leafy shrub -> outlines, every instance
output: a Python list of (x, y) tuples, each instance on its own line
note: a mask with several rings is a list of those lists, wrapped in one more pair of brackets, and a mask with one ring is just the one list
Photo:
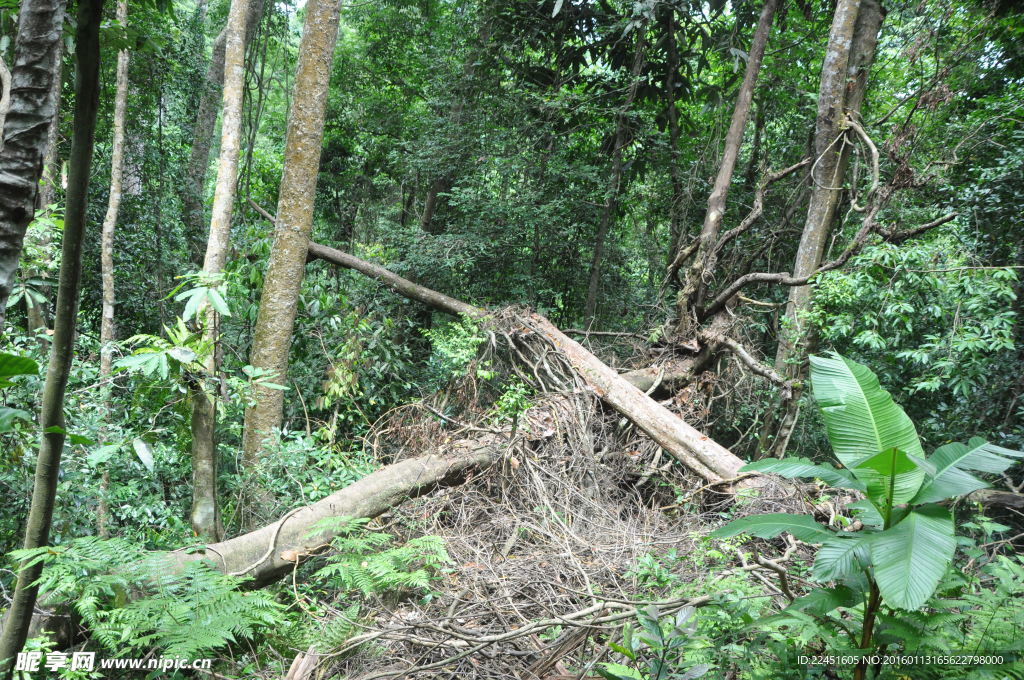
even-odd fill
[[(864, 366), (836, 354), (831, 357), (811, 357), (811, 382), (836, 456), (843, 468), (797, 458), (764, 460), (744, 466), (745, 471), (771, 472), (786, 477), (817, 477), (835, 487), (854, 489), (867, 497), (850, 505), (866, 528), (858, 532), (834, 532), (805, 515), (767, 514), (736, 519), (712, 535), (727, 538), (744, 532), (767, 539), (788, 531), (799, 540), (820, 545), (811, 574), (816, 582), (836, 584), (817, 589), (797, 599), (782, 613), (783, 620), (824, 618), (847, 635), (836, 635), (829, 649), (836, 653), (845, 648), (867, 653), (878, 646), (898, 641), (906, 644), (906, 621), (933, 596), (952, 561), (957, 544), (952, 513), (937, 501), (959, 497), (988, 485), (971, 472), (1001, 473), (1022, 453), (1005, 449), (975, 438), (967, 444), (953, 443), (940, 447), (927, 460), (912, 421), (881, 386), (872, 372)], [(835, 613), (839, 610), (860, 611), (862, 624), (859, 636), (850, 629), (846, 618)], [(866, 668), (863, 661), (856, 667), (855, 678), (863, 678)]]

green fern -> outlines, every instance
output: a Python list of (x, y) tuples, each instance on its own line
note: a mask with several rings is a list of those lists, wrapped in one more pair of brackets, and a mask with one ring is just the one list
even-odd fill
[(329, 529), (340, 533), (332, 545), (336, 553), (329, 558), (328, 564), (316, 572), (316, 576), (326, 579), (330, 586), (346, 593), (357, 591), (366, 596), (392, 592), (405, 593), (426, 590), (437, 570), (452, 562), (444, 546), (443, 539), (434, 535), (411, 539), (403, 545), (382, 549), (394, 540), (390, 534), (366, 531), (366, 519), (330, 518), (317, 524), (311, 533), (317, 533)]
[(244, 592), (237, 589), (242, 580), (220, 573), (203, 562), (192, 562), (178, 569), (170, 568), (170, 557), (164, 553), (152, 553), (126, 540), (85, 537), (62, 546), (13, 551), (10, 556), (17, 561), (42, 562), (46, 567), (37, 583), (50, 600), (71, 601), (97, 642), (119, 655), (137, 654), (154, 646), (164, 649), (164, 655), (197, 658), (240, 638), (251, 638), (261, 629), (279, 624), (283, 609), (270, 595), (262, 591)]

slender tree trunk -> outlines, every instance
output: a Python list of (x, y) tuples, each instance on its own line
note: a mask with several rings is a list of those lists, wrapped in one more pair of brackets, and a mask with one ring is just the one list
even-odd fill
[(59, 132), (61, 96), (63, 79), (62, 51), (58, 50), (56, 62), (56, 73), (52, 83), (52, 96), (54, 103), (54, 109), (53, 118), (47, 134), (46, 147), (43, 163), (43, 175), (38, 197), (38, 205), (43, 208), (55, 203), (57, 199), (57, 187), (60, 175)]
[[(193, 129), (193, 141), (185, 177), (185, 185), (182, 196), (188, 242), (197, 246), (201, 241), (204, 223), (203, 197), (209, 160), (218, 113), (221, 104), (225, 73), (225, 59), (228, 37), (231, 28), (228, 24), (215, 38)], [(247, 46), (255, 33), (255, 28), (262, 15), (265, 0), (250, 0), (246, 13), (245, 45)], [(203, 261), (196, 246), (194, 258), (197, 264)]]
[(0, 58), (0, 151), (2, 151), (2, 132), (7, 113), (10, 107), (12, 78), (11, 72), (2, 58)]
[[(849, 155), (844, 146), (846, 116), (858, 116), (865, 95), (867, 80), (884, 14), (877, 0), (839, 0), (836, 10), (822, 71), (814, 140), (814, 162), (811, 168), (812, 185), (807, 215), (792, 273), (793, 277), (805, 277), (814, 273), (820, 265), (841, 198)], [(811, 304), (812, 285), (791, 287), (784, 318), (778, 331), (779, 343), (775, 364), (776, 372), (788, 379), (797, 379), (804, 373), (803, 364), (811, 337), (804, 325), (804, 314)], [(780, 456), (784, 454), (797, 419), (800, 390), (795, 388), (791, 399), (785, 400), (775, 412), (781, 414), (777, 427), (769, 417), (762, 436), (762, 449)]]
[[(75, 53), (76, 61), (74, 130), (69, 165), (69, 181), (53, 339), (42, 399), (40, 425), (43, 432), (37, 459), (32, 499), (23, 546), (29, 549), (47, 545), (55, 501), (61, 456), (64, 443), (64, 398), (74, 350), (75, 323), (78, 309), (83, 238), (97, 109), (99, 82), (99, 28), (102, 17), (102, 0), (79, 0), (76, 30)], [(38, 563), (31, 567), (21, 565), (14, 595), (0, 642), (0, 676), (7, 680), (12, 676), (14, 659), (25, 643), (38, 590), (34, 584), (43, 567)], [(39, 123), (45, 127), (52, 118), (52, 110)], [(46, 82), (47, 99), (51, 89)]]
[[(251, 6), (249, 0), (233, 0), (230, 8), (224, 43), (223, 109), (221, 131), (221, 145), (207, 247), (202, 270), (212, 286), (223, 272), (229, 249), (232, 216), (237, 182), (241, 140), (246, 26)], [(207, 358), (205, 379), (192, 384), (192, 440), (193, 500), (191, 519), (193, 529), (200, 537), (220, 539), (222, 532), (217, 496), (217, 475), (215, 429), (216, 420), (215, 389), (209, 383), (217, 379), (218, 364), (219, 322), (218, 314), (210, 305), (198, 313), (205, 314), (204, 332), (213, 349)]]
[(627, 114), (635, 99), (639, 83), (639, 76), (643, 65), (646, 48), (644, 29), (638, 29), (637, 45), (630, 74), (630, 82), (625, 101), (616, 116), (616, 125), (612, 151), (612, 166), (609, 184), (596, 236), (589, 275), (587, 295), (584, 310), (584, 323), (587, 328), (593, 325), (597, 311), (597, 303), (603, 264), (605, 245), (609, 231), (618, 217), (620, 196), (624, 164), (623, 159), (625, 147), (627, 143)]
[(21, 4), (11, 75), (9, 102), (0, 138), (0, 269), (0, 333), (3, 328), (6, 306), (20, 258), (25, 232), (33, 217), (48, 135), (57, 107), (52, 80), (59, 78), (60, 42), (63, 28), (64, 4), (61, 0), (26, 0)]
[(741, 84), (725, 141), (721, 163), (707, 205), (707, 210), (692, 264), (687, 271), (683, 287), (677, 297), (677, 334), (684, 337), (692, 334), (693, 328), (692, 310), (700, 306), (700, 300), (707, 278), (713, 272), (716, 260), (715, 249), (726, 207), (727, 199), (749, 115), (751, 104), (773, 19), (780, 0), (765, 0), (751, 43), (743, 80)]
[[(101, 348), (99, 378), (104, 383), (109, 379), (112, 370), (113, 344), (116, 338), (115, 318), (114, 251), (114, 237), (122, 196), (122, 182), (124, 166), (125, 117), (128, 83), (129, 51), (121, 50), (118, 54), (116, 73), (116, 87), (112, 128), (111, 177), (107, 209), (102, 226), (101, 239), (101, 258), (102, 300), (100, 340)], [(109, 470), (104, 465), (97, 512), (97, 531), (102, 538), (109, 535), (107, 520), (109, 512), (105, 493), (109, 487)], [(127, 26), (127, 0), (117, 0), (116, 16), (118, 23), (123, 26)], [(104, 400), (103, 408), (108, 417), (111, 412), (111, 388), (109, 384), (103, 385)]]
[(669, 231), (671, 251), (668, 255), (670, 262), (682, 237), (680, 219), (680, 211), (683, 201), (684, 186), (679, 147), (680, 137), (679, 112), (676, 104), (677, 98), (676, 90), (680, 62), (676, 34), (675, 7), (671, 4), (666, 5), (667, 72), (665, 85), (666, 97), (666, 113), (669, 136), (669, 171), (672, 193), (669, 209)]
[[(264, 281), (250, 359), (251, 366), (272, 372), (277, 383), (284, 383), (287, 375), (288, 354), (307, 253), (322, 146), (326, 99), (339, 23), (339, 4), (330, 0), (310, 0), (306, 6), (306, 16), (291, 104), (274, 242)], [(243, 438), (243, 458), (250, 467), (261, 455), (264, 439), (281, 426), (283, 415), (283, 395), (281, 391), (257, 387), (254, 405), (246, 410)]]

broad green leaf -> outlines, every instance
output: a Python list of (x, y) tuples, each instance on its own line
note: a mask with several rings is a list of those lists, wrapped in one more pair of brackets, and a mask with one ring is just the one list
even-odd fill
[(10, 432), (13, 428), (13, 424), (15, 419), (31, 422), (32, 418), (31, 414), (24, 410), (0, 406), (0, 432)]
[(195, 360), (197, 356), (195, 352), (188, 348), (184, 347), (174, 347), (168, 350), (167, 349), (167, 354), (180, 363), (188, 364)]
[(36, 362), (29, 358), (7, 353), (0, 352), (0, 388), (7, 387), (14, 383), (8, 378), (24, 375), (36, 375), (38, 372), (38, 366)]
[(914, 611), (921, 607), (933, 593), (952, 559), (956, 544), (953, 520), (949, 510), (937, 505), (926, 505), (912, 511), (896, 525), (873, 536), (869, 544), (875, 578), (886, 605)]
[(870, 457), (888, 449), (897, 448), (912, 456), (924, 459), (924, 453), (914, 425), (904, 411), (880, 385), (877, 378), (867, 367), (834, 353), (829, 357), (810, 356), (811, 368), (810, 373), (814, 396), (823, 414), (829, 439), (838, 459), (850, 470)]
[(834, 487), (855, 489), (863, 491), (867, 488), (862, 482), (843, 470), (839, 470), (830, 465), (822, 463), (816, 463), (804, 458), (790, 458), (780, 459), (768, 458), (747, 464), (741, 468), (739, 472), (755, 471), (775, 474), (787, 478), (809, 477), (818, 478)]
[(938, 448), (928, 460), (937, 468), (931, 479), (927, 480), (913, 500), (916, 503), (928, 503), (962, 495), (989, 486), (985, 482), (966, 471), (971, 470), (996, 474), (1003, 472), (1015, 462), (1012, 458), (1019, 458), (1024, 453), (993, 445), (980, 438), (974, 437), (966, 444), (953, 442)]
[(212, 307), (222, 316), (227, 317), (231, 316), (230, 311), (226, 302), (220, 292), (215, 288), (208, 288), (208, 299)]
[(698, 678), (702, 677), (710, 670), (712, 666), (707, 664), (700, 664), (690, 668), (677, 679), (680, 680), (695, 680)]
[(882, 516), (887, 516), (892, 505), (904, 504), (915, 496), (925, 478), (925, 470), (901, 449), (891, 448), (868, 458), (856, 466), (852, 471), (866, 484), (868, 497), (881, 509), (887, 508)]
[(188, 298), (182, 314), (182, 320), (187, 321), (191, 320), (195, 315), (203, 303), (206, 302), (208, 289), (204, 288), (197, 288), (184, 292), (174, 299), (178, 301), (186, 297)]
[(792, 533), (796, 539), (809, 543), (821, 543), (834, 536), (833, 532), (826, 529), (806, 515), (794, 515), (779, 513), (754, 515), (734, 520), (716, 530), (709, 535), (714, 538), (727, 538), (743, 533), (747, 533), (760, 538), (772, 538), (784, 532)]
[(803, 596), (796, 598), (784, 611), (796, 611), (805, 612), (813, 616), (822, 616), (840, 607), (854, 607), (863, 599), (854, 590), (846, 586), (842, 585), (830, 588), (818, 588)]
[(594, 669), (598, 674), (607, 680), (643, 680), (643, 675), (638, 671), (623, 665), (615, 663), (606, 663), (601, 663), (601, 667)]
[(839, 580), (858, 571), (869, 562), (868, 543), (872, 534), (862, 534), (849, 537), (837, 536), (825, 542), (817, 552), (812, 571), (813, 578), (820, 582)]
[(88, 454), (86, 458), (87, 462), (92, 466), (97, 466), (107, 461), (116, 453), (119, 448), (119, 444), (109, 444), (98, 447)]
[(884, 520), (874, 505), (866, 499), (862, 499), (848, 504), (847, 508), (855, 513), (857, 518), (866, 526), (882, 528)]

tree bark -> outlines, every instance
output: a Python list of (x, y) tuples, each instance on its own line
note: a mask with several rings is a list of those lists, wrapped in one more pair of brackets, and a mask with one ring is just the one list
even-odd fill
[[(339, 21), (339, 4), (330, 0), (311, 0), (306, 6), (306, 16), (291, 104), (273, 247), (265, 276), (250, 358), (251, 366), (271, 372), (278, 383), (286, 382), (289, 348), (303, 275), (312, 220), (323, 137), (325, 108)], [(260, 456), (265, 438), (281, 426), (283, 415), (283, 392), (256, 386), (254, 405), (246, 410), (243, 437), (243, 461), (251, 466)]]
[[(118, 54), (116, 73), (116, 88), (112, 131), (111, 178), (107, 209), (102, 226), (101, 239), (101, 263), (102, 297), (100, 340), (100, 364), (99, 375), (101, 383), (108, 380), (112, 371), (113, 344), (116, 338), (115, 318), (114, 251), (114, 237), (122, 196), (122, 182), (124, 166), (124, 140), (125, 117), (128, 83), (129, 51), (121, 50)], [(102, 537), (108, 536), (107, 519), (109, 512), (106, 499), (106, 491), (109, 485), (109, 470), (104, 466), (97, 512), (97, 532)], [(122, 26), (127, 26), (127, 0), (118, 0), (116, 10), (117, 21)], [(111, 411), (111, 387), (105, 384), (103, 409), (109, 415)]]
[[(188, 242), (194, 244), (200, 243), (204, 220), (203, 197), (210, 154), (216, 122), (222, 99), (225, 70), (225, 58), (229, 26), (225, 26), (214, 40), (192, 135), (193, 141), (185, 177), (185, 185), (182, 197)], [(255, 33), (255, 28), (263, 13), (264, 0), (250, 0), (246, 14), (245, 46), (247, 46)], [(197, 264), (202, 261), (197, 253), (195, 257)]]
[[(231, 223), (238, 173), (241, 134), (244, 79), (245, 38), (250, 0), (232, 0), (225, 35), (223, 105), (220, 154), (218, 161), (218, 171), (203, 271), (211, 282), (222, 274), (229, 250)], [(217, 474), (215, 428), (216, 414), (214, 390), (205, 383), (216, 380), (218, 367), (219, 318), (217, 313), (210, 305), (197, 313), (205, 316), (204, 332), (213, 349), (205, 362), (206, 375), (204, 381), (195, 383), (191, 388), (192, 406), (192, 442), (193, 498), (191, 521), (193, 529), (199, 536), (220, 539), (222, 532), (217, 496)]]
[(21, 6), (11, 74), (10, 100), (0, 139), (0, 270), (0, 333), (3, 327), (6, 306), (20, 258), (25, 232), (33, 217), (48, 133), (57, 109), (52, 80), (59, 77), (60, 46), (64, 15), (64, 3), (60, 0), (25, 0)]
[(597, 303), (604, 257), (604, 249), (608, 233), (618, 216), (620, 195), (624, 164), (623, 159), (624, 149), (627, 143), (626, 116), (635, 99), (639, 84), (639, 75), (643, 65), (646, 48), (645, 28), (638, 28), (637, 33), (637, 45), (630, 73), (630, 81), (625, 101), (616, 114), (612, 153), (612, 166), (609, 183), (595, 240), (588, 280), (588, 287), (584, 311), (584, 327), (589, 328), (593, 325), (597, 311)]
[[(41, 209), (45, 209), (56, 202), (56, 189), (60, 174), (60, 164), (58, 143), (60, 115), (60, 103), (62, 84), (62, 66), (61, 51), (59, 48), (56, 63), (57, 72), (52, 83), (52, 94), (55, 104), (53, 119), (48, 132), (43, 162), (43, 171), (36, 205)], [(48, 329), (48, 312), (49, 302), (41, 303), (30, 296), (25, 295), (27, 330), (32, 333)], [(27, 279), (35, 275), (35, 271), (29, 270), (24, 274)], [(49, 243), (49, 235), (43, 235), (43, 246)]]
[[(841, 196), (848, 155), (843, 153), (841, 137), (844, 133), (846, 114), (858, 115), (864, 97), (868, 71), (872, 62), (882, 19), (881, 8), (876, 0), (840, 0), (837, 6), (822, 72), (815, 131), (814, 151), (815, 159), (811, 171), (813, 185), (806, 219), (792, 272), (793, 277), (809, 276), (819, 267)], [(798, 374), (788, 362), (799, 355), (798, 341), (791, 336), (803, 337), (801, 314), (810, 306), (811, 285), (791, 287), (785, 319), (790, 328), (780, 333), (780, 340), (776, 360), (776, 370), (794, 377)]]
[(687, 271), (683, 287), (677, 296), (677, 318), (676, 333), (681, 337), (692, 335), (693, 326), (692, 310), (699, 307), (707, 278), (714, 270), (716, 244), (725, 212), (728, 194), (742, 143), (754, 93), (773, 19), (780, 0), (766, 0), (753, 35), (744, 74), (725, 141), (721, 163), (710, 195), (707, 202), (707, 210), (691, 267)]
[[(844, 143), (847, 116), (858, 117), (865, 96), (867, 80), (884, 14), (877, 0), (839, 0), (836, 10), (822, 71), (814, 138), (814, 159), (810, 173), (812, 184), (807, 216), (795, 260), (792, 274), (795, 279), (810, 276), (819, 268), (841, 198), (849, 154)], [(796, 386), (790, 398), (784, 399), (766, 420), (762, 433), (762, 452), (778, 457), (783, 456), (796, 424), (801, 393), (799, 379), (804, 373), (804, 363), (812, 338), (804, 323), (804, 315), (811, 305), (812, 285), (799, 285), (791, 288), (783, 320), (778, 331), (779, 340), (775, 364), (776, 372), (788, 380), (796, 381)]]
[[(64, 398), (74, 350), (75, 323), (77, 315), (81, 274), (81, 258), (98, 99), (100, 50), (99, 37), (103, 0), (79, 0), (77, 19), (75, 49), (76, 64), (74, 132), (69, 163), (69, 176), (54, 331), (49, 362), (43, 391), (40, 424), (43, 432), (37, 459), (31, 506), (26, 525), (24, 548), (29, 549), (47, 545), (55, 501), (61, 456), (65, 439)], [(41, 565), (20, 568), (14, 595), (0, 642), (0, 675), (7, 680), (12, 676), (14, 658), (24, 645), (37, 595), (35, 583), (41, 572)], [(50, 109), (39, 123), (45, 129), (52, 117)], [(47, 99), (52, 90), (46, 82)]]

